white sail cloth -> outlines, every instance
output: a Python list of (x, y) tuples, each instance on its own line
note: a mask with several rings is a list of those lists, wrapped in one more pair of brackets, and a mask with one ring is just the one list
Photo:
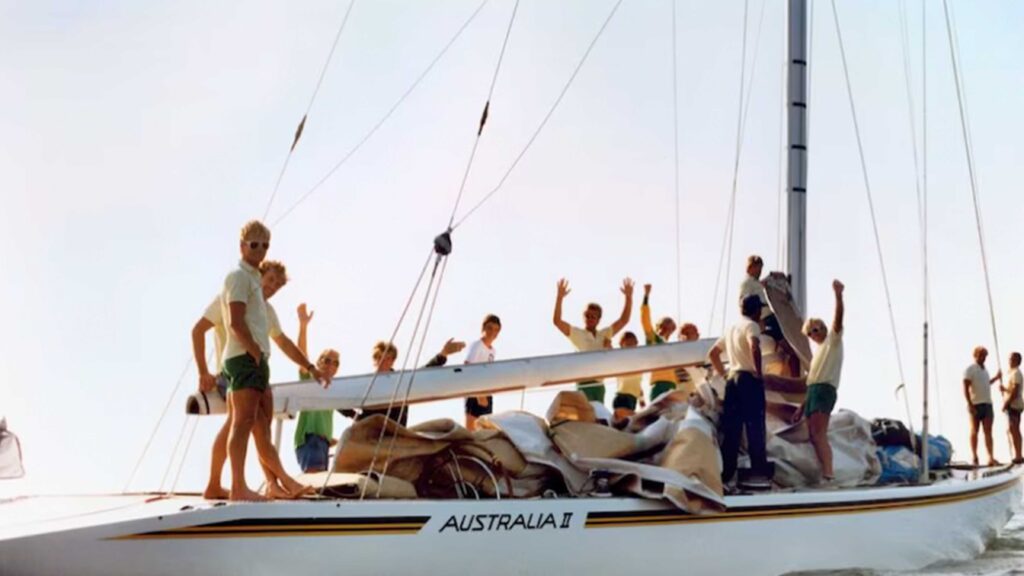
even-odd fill
[(22, 477), (25, 473), (22, 463), (22, 457), (20, 443), (17, 437), (7, 429), (7, 423), (5, 418), (0, 418), (0, 479), (13, 479)]
[[(876, 447), (872, 438), (870, 422), (851, 411), (843, 409), (832, 415), (829, 425), (828, 438), (833, 454), (833, 464), (836, 487), (851, 487), (876, 483), (881, 473), (881, 465), (875, 451)], [(801, 487), (816, 484), (821, 480), (821, 466), (809, 439), (805, 418), (797, 425), (780, 430), (771, 435), (768, 444), (768, 456), (777, 463), (774, 481), (782, 487)]]

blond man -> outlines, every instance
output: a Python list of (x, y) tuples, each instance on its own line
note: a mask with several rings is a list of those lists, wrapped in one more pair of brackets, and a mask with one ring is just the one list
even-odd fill
[[(265, 427), (269, 438), (269, 417), (273, 412), (273, 400), (269, 382), (270, 376), (268, 362), (272, 329), (278, 334), (274, 339), (288, 357), (307, 370), (317, 379), (328, 383), (319, 370), (280, 330), (275, 313), (267, 305), (264, 295), (260, 268), (270, 247), (271, 232), (261, 222), (253, 220), (247, 223), (241, 230), (239, 247), (241, 256), (238, 267), (227, 275), (221, 297), (221, 311), (227, 323), (223, 370), (228, 379), (229, 431), (227, 439), (227, 451), (231, 466), (232, 478), (229, 500), (262, 500), (266, 498), (249, 489), (245, 479), (245, 461), (249, 436), (256, 426)], [(297, 482), (285, 472), (272, 443), (261, 441), (264, 435), (257, 433), (255, 437), (257, 451), (262, 465), (274, 475), (274, 482), (268, 482), (268, 492), (274, 497), (276, 488), (284, 489), (284, 495), (295, 497), (306, 491), (306, 487)], [(286, 276), (281, 275), (280, 286), (286, 282)], [(261, 411), (267, 416), (260, 420)]]
[(997, 372), (996, 376), (990, 378), (987, 370), (984, 365), (989, 351), (984, 346), (978, 346), (973, 351), (974, 362), (965, 370), (963, 377), (964, 395), (968, 404), (971, 423), (970, 436), (970, 443), (972, 454), (972, 462), (975, 467), (979, 464), (977, 449), (979, 426), (984, 431), (985, 443), (989, 456), (988, 466), (992, 466), (1000, 464), (994, 457), (992, 428), (994, 413), (990, 386), (995, 382), (1002, 379), (1001, 371)]

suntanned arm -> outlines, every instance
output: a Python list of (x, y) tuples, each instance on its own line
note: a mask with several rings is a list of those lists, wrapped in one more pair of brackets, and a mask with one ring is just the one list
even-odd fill
[(968, 406), (972, 405), (970, 394), (971, 384), (971, 380), (965, 378), (963, 381), (964, 387), (964, 393)]
[(629, 277), (623, 280), (623, 285), (620, 289), (625, 298), (623, 311), (619, 318), (612, 325), (612, 335), (616, 334), (624, 328), (629, 322), (631, 316), (632, 302), (634, 283)]
[(1002, 373), (1000, 369), (994, 377), (992, 377), (989, 383), (990, 385), (1002, 379)]
[(1003, 404), (1003, 409), (1004, 411), (1008, 409), (1013, 400), (1016, 396), (1019, 385), (1012, 378), (1010, 387), (1006, 390), (1007, 394)]
[(203, 392), (208, 392), (212, 390), (216, 387), (216, 378), (209, 373), (208, 366), (206, 361), (205, 344), (205, 333), (215, 325), (203, 316), (196, 323), (191, 332), (192, 343), (194, 359), (196, 364), (199, 375), (199, 389)]
[(245, 320), (246, 304), (243, 302), (230, 302), (229, 307), (230, 316), (229, 325), (232, 332), (246, 351), (256, 362), (258, 366), (261, 361), (262, 352), (253, 337)]
[(570, 325), (562, 319), (562, 306), (564, 298), (570, 291), (566, 279), (562, 279), (558, 282), (556, 299), (553, 317), (553, 322), (557, 329), (567, 337), (570, 333)]
[(721, 358), (722, 350), (716, 343), (709, 352), (708, 358), (717, 374), (724, 378), (728, 376)]
[(656, 341), (654, 328), (652, 323), (649, 302), (649, 296), (651, 288), (651, 284), (644, 284), (644, 295), (641, 306), (641, 320), (642, 328), (644, 332), (646, 340), (650, 343)]
[(833, 285), (836, 303), (835, 306), (835, 314), (832, 329), (834, 333), (842, 333), (843, 329), (844, 310), (845, 311), (843, 295), (845, 286), (838, 280), (834, 280)]
[(308, 358), (307, 335), (309, 321), (313, 314), (306, 314), (306, 305), (301, 303), (298, 309), (299, 328), (299, 332), (297, 341), (297, 345), (302, 354)]
[(275, 342), (281, 351), (291, 360), (302, 369), (307, 371), (314, 379), (322, 382), (325, 386), (329, 385), (330, 381), (324, 379), (322, 375), (315, 365), (311, 363), (305, 353), (289, 338), (282, 333), (273, 338)]

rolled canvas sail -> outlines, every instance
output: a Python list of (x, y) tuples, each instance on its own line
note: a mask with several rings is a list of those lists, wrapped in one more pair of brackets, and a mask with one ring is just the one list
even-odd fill
[[(416, 370), (415, 374), (396, 372), (375, 375), (371, 374), (336, 378), (327, 390), (315, 382), (302, 381), (273, 385), (275, 412), (295, 413), (301, 410), (322, 410), (356, 408), (384, 408), (395, 398), (397, 404), (404, 398), (412, 377), (412, 386), (408, 398), (409, 403), (423, 402), (597, 379), (619, 375), (703, 363), (715, 340), (701, 340), (625, 349), (616, 349), (507, 360), (483, 364), (457, 365)], [(222, 413), (224, 409), (194, 395), (187, 401), (187, 413)], [(372, 379), (374, 383), (367, 396), (367, 389)]]

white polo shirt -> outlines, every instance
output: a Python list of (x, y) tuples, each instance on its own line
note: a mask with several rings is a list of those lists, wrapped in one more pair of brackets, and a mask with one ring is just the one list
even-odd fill
[(495, 349), (486, 345), (482, 340), (477, 340), (470, 345), (466, 353), (465, 362), (467, 364), (486, 363), (493, 362), (495, 358)]
[(756, 373), (753, 352), (750, 346), (750, 338), (759, 341), (760, 329), (759, 324), (743, 316), (741, 321), (730, 328), (726, 335), (720, 338), (716, 344), (717, 348), (726, 350), (731, 372), (742, 371)]
[(1015, 383), (1017, 387), (1016, 395), (1010, 399), (1010, 408), (1017, 410), (1024, 410), (1024, 395), (1021, 394), (1024, 392), (1024, 376), (1019, 368), (1011, 368), (1008, 375), (1007, 388), (1012, 388)]
[(990, 391), (991, 379), (987, 370), (976, 363), (972, 363), (964, 372), (963, 379), (970, 381), (970, 385), (969, 394), (972, 405), (992, 403), (991, 390)]
[(824, 341), (816, 350), (811, 361), (806, 381), (808, 385), (826, 383), (838, 388), (843, 360), (843, 333), (832, 330), (826, 336)]
[[(224, 354), (227, 341), (227, 329), (221, 304), (221, 296), (216, 296), (204, 312), (203, 317), (213, 325), (215, 345), (214, 353), (215, 357), (215, 374), (220, 373), (223, 369)], [(269, 328), (268, 334), (271, 340), (282, 334), (277, 314), (269, 301), (266, 306)]]
[(747, 275), (741, 284), (739, 297), (738, 301), (741, 306), (746, 297), (753, 295), (757, 295), (760, 299), (763, 305), (761, 315), (762, 319), (772, 314), (767, 297), (764, 285), (757, 279), (751, 276)]
[(578, 352), (583, 352), (599, 350), (605, 349), (605, 342), (610, 341), (614, 334), (610, 326), (596, 331), (595, 335), (584, 329), (573, 326), (570, 326), (570, 332), (568, 337)]
[[(244, 320), (253, 338), (264, 355), (270, 355), (270, 321), (268, 317), (267, 305), (263, 297), (260, 272), (242, 259), (237, 269), (227, 275), (221, 297), (221, 312), (225, 326), (229, 325), (230, 311), (230, 303), (239, 302), (246, 304)], [(229, 359), (248, 353), (231, 330), (226, 330), (227, 337), (223, 359)]]

